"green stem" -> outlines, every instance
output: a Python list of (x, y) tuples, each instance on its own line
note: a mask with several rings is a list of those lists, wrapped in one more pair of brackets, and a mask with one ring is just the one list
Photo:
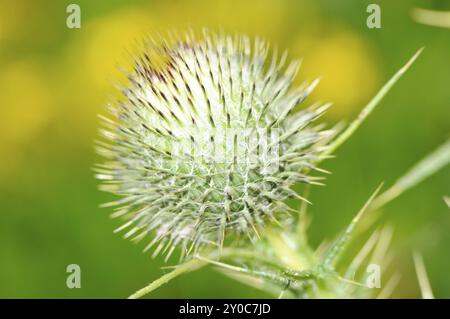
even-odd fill
[(162, 276), (145, 287), (139, 290), (133, 294), (128, 297), (128, 299), (137, 299), (147, 294), (165, 284), (176, 277), (184, 273), (192, 271), (204, 266), (207, 263), (198, 259), (193, 259), (189, 261), (178, 266), (172, 271)]
[(450, 139), (435, 150), (411, 168), (409, 171), (396, 181), (394, 185), (376, 198), (370, 207), (371, 210), (377, 210), (400, 195), (407, 190), (415, 186), (450, 163)]
[[(209, 263), (204, 260), (197, 258), (193, 258), (193, 259), (177, 266), (175, 269), (152, 282), (145, 287), (139, 290), (128, 297), (128, 299), (137, 299), (149, 293), (163, 285), (167, 283), (171, 280), (184, 273), (190, 272), (198, 269), (207, 265)], [(222, 251), (222, 253), (215, 251), (207, 255), (207, 259), (214, 260), (218, 258), (224, 258), (237, 257), (249, 259), (253, 260), (257, 259), (267, 264), (276, 265), (273, 261), (260, 256), (251, 251), (243, 249), (235, 249), (227, 248)]]

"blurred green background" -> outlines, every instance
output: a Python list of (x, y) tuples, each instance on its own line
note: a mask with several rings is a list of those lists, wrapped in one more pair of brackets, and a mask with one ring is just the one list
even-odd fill
[[(338, 151), (336, 158), (323, 165), (334, 173), (327, 180), (327, 187), (312, 188), (312, 223), (309, 233), (314, 245), (331, 238), (345, 226), (379, 183), (384, 180), (388, 186), (414, 163), (448, 138), (450, 118), (450, 30), (416, 24), (411, 18), (411, 10), (416, 7), (450, 10), (450, 1), (387, 1), (336, 0), (304, 1), (285, 0), (179, 1), (88, 1), (54, 1), (0, 0), (0, 297), (39, 298), (124, 297), (161, 275), (162, 258), (152, 259), (138, 247), (111, 232), (121, 221), (108, 219), (111, 210), (98, 208), (101, 203), (113, 199), (110, 195), (99, 192), (90, 167), (101, 159), (93, 152), (93, 141), (97, 135), (98, 114), (103, 112), (105, 103), (115, 94), (114, 81), (121, 75), (117, 68), (128, 59), (127, 49), (132, 48), (145, 34), (172, 29), (207, 27), (264, 36), (280, 47), (289, 49), (290, 57), (304, 57), (299, 79), (313, 79), (322, 75), (322, 81), (311, 100), (333, 101), (334, 105), (325, 120), (330, 123), (352, 119), (383, 83), (420, 47), (426, 47), (422, 56), (388, 95), (376, 111), (349, 142)], [(450, 298), (450, 214), (442, 198), (450, 193), (450, 174), (448, 167), (385, 207), (383, 220), (395, 227), (394, 246), (396, 270), (403, 276), (394, 297), (420, 297), (419, 291), (410, 251), (417, 249), (423, 253), (432, 286), (437, 297)], [(262, 293), (234, 282), (208, 268), (184, 276), (159, 289), (150, 297), (268, 297)], [(66, 266), (73, 263), (81, 265), (82, 289), (67, 289), (66, 284)], [(381, 7), (382, 29), (368, 29), (366, 25), (368, 3), (378, 3)], [(81, 29), (66, 28), (66, 6), (75, 2), (81, 6)]]

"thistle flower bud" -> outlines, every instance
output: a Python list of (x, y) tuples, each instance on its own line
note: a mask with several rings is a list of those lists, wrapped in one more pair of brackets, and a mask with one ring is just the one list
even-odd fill
[(329, 140), (329, 133), (312, 124), (329, 106), (316, 104), (297, 112), (293, 110), (306, 99), (318, 81), (291, 88), (299, 66), (298, 61), (286, 65), (287, 55), (269, 51), (267, 43), (259, 39), (252, 41), (246, 36), (210, 35), (205, 32), (198, 41), (190, 34), (172, 44), (149, 41), (140, 56), (136, 57), (132, 73), (128, 74), (129, 82), (123, 90), (124, 99), (109, 108), (114, 119), (103, 118), (104, 129), (100, 133), (107, 142), (99, 142), (98, 152), (108, 160), (96, 169), (98, 178), (103, 181), (101, 189), (121, 196), (121, 199), (107, 205), (118, 206), (113, 216), (122, 216), (128, 221), (117, 231), (126, 230), (125, 236), (140, 240), (150, 233), (153, 237), (146, 249), (156, 244), (155, 255), (163, 251), (168, 257), (179, 245), (183, 256), (196, 251), (207, 244), (221, 245), (228, 236), (243, 236), (253, 239), (269, 220), (274, 220), (290, 210), (284, 202), (288, 197), (299, 197), (291, 187), (298, 182), (314, 184), (314, 178), (307, 175)]

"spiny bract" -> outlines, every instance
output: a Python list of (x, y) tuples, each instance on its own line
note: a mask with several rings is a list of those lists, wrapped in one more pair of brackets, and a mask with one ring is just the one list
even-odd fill
[(147, 234), (154, 234), (146, 249), (158, 243), (154, 253), (165, 252), (168, 256), (180, 245), (183, 257), (207, 244), (222, 245), (225, 237), (231, 236), (237, 238), (244, 236), (253, 239), (268, 220), (273, 220), (290, 209), (283, 201), (289, 197), (299, 197), (291, 188), (296, 182), (315, 183), (315, 178), (307, 175), (326, 146), (330, 136), (330, 131), (322, 131), (320, 126), (312, 126), (312, 122), (322, 114), (328, 106), (316, 104), (295, 113), (296, 105), (304, 101), (318, 81), (306, 83), (295, 89), (291, 87), (300, 63), (293, 62), (286, 66), (287, 52), (278, 57), (276, 50), (270, 51), (267, 43), (257, 38), (252, 42), (247, 36), (236, 36), (209, 34), (205, 31), (199, 40), (189, 33), (174, 42), (146, 40), (142, 54), (135, 59), (132, 72), (128, 74), (129, 83), (122, 90), (124, 98), (108, 108), (115, 119), (102, 118), (104, 127), (100, 134), (108, 141), (98, 143), (98, 152), (108, 160), (96, 168), (98, 178), (103, 181), (101, 189), (122, 196), (120, 200), (106, 205), (118, 206), (114, 216), (123, 216), (127, 221), (118, 231), (128, 229), (125, 236), (140, 240)]

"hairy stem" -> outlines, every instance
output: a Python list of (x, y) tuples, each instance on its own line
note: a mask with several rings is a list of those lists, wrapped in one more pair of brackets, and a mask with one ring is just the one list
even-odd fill
[(415, 186), (428, 177), (432, 175), (450, 163), (450, 139), (415, 165), (405, 174), (395, 182), (396, 183), (375, 199), (371, 205), (370, 210), (377, 210), (400, 195), (407, 190)]
[(179, 265), (172, 271), (162, 276), (145, 287), (137, 291), (133, 294), (128, 297), (128, 299), (138, 299), (163, 285), (167, 283), (171, 280), (180, 275), (197, 269), (207, 264), (206, 262), (199, 259), (193, 259), (189, 261)]
[(206, 260), (214, 260), (222, 258), (224, 259), (234, 257), (252, 260), (258, 260), (263, 263), (273, 266), (279, 266), (278, 264), (271, 260), (258, 255), (253, 251), (242, 249), (224, 248), (221, 253), (215, 251), (206, 255), (206, 258), (194, 258), (175, 267), (175, 269), (152, 282), (143, 288), (137, 291), (128, 297), (128, 299), (136, 299), (140, 298), (172, 280), (182, 274), (196, 270), (209, 264)]

